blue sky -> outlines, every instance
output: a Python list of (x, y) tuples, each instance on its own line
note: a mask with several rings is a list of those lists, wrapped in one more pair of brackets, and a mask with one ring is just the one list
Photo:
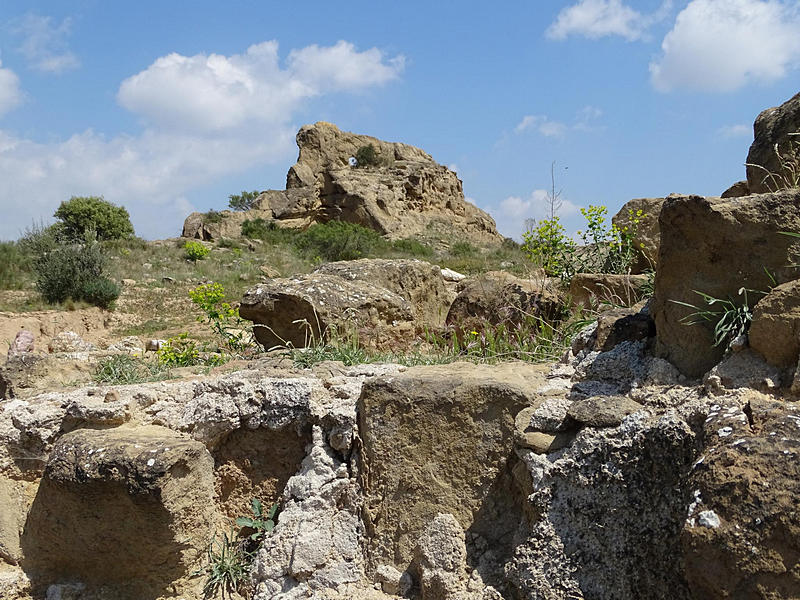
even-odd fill
[(59, 203), (73, 195), (100, 195), (129, 209), (137, 234), (150, 239), (179, 235), (184, 217), (193, 210), (225, 209), (229, 194), (252, 189), (284, 188), (286, 172), (296, 158), (295, 134), (300, 125), (326, 119), (343, 129), (416, 145), (458, 172), (468, 198), (492, 214), (503, 234), (519, 238), (525, 219), (543, 217), (552, 161), (563, 200), (562, 217), (571, 231), (580, 227), (579, 206), (605, 203), (613, 214), (630, 198), (662, 196), (673, 192), (717, 195), (745, 175), (743, 166), (757, 113), (800, 92), (800, 2), (793, 0), (599, 0), (489, 3), (483, 2), (148, 2), (123, 3), (77, 0), (68, 3), (2, 0), (0, 18), (0, 239), (14, 239), (34, 221), (48, 220)]

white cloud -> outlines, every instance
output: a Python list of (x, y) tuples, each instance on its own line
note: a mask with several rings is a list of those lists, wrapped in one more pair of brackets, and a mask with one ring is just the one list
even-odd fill
[(59, 24), (54, 23), (52, 17), (29, 14), (12, 22), (11, 27), (12, 32), (22, 37), (23, 41), (17, 49), (28, 61), (33, 68), (46, 72), (58, 73), (79, 67), (80, 62), (73, 52), (69, 50), (66, 40), (71, 31), (72, 23), (71, 19), (66, 18)]
[(11, 70), (6, 68), (2, 68), (2, 61), (0, 61), (0, 117), (19, 105), (23, 99), (23, 94), (20, 87), (18, 76)]
[(342, 91), (352, 92), (387, 82), (398, 77), (403, 67), (403, 57), (387, 59), (375, 48), (359, 53), (352, 44), (341, 41), (330, 47), (311, 46), (290, 52), (285, 70), (280, 67), (277, 41), (268, 41), (249, 47), (245, 53), (229, 56), (200, 54), (189, 57), (174, 53), (158, 59), (147, 69), (123, 81), (118, 94), (120, 104), (143, 117), (146, 122), (169, 130), (215, 132), (283, 122), (302, 100), (326, 93)]
[[(501, 233), (512, 237), (519, 238), (525, 229), (526, 223), (530, 220), (539, 220), (549, 218), (550, 212), (548, 191), (541, 189), (536, 189), (526, 198), (515, 196), (506, 197), (495, 206), (486, 207), (496, 221), (498, 229)], [(562, 222), (579, 213), (579, 207), (561, 196), (561, 205), (557, 214), (562, 218)]]
[[(359, 54), (350, 44), (332, 46), (340, 62), (331, 62), (325, 48), (313, 47), (301, 72), (279, 66), (276, 42), (267, 42), (250, 47), (245, 54), (229, 56), (213, 55), (182, 56), (174, 53), (158, 59), (149, 68), (123, 82), (117, 95), (121, 104), (140, 115), (146, 125), (140, 135), (107, 137), (91, 130), (79, 133), (62, 142), (38, 143), (0, 131), (0, 208), (7, 217), (0, 222), (0, 239), (15, 238), (31, 221), (50, 216), (61, 201), (73, 195), (103, 195), (107, 200), (127, 206), (138, 233), (147, 237), (176, 235), (189, 209), (186, 193), (219, 179), (261, 165), (286, 160), (291, 156), (296, 125), (291, 122), (306, 98), (335, 91), (357, 91), (398, 76), (398, 61), (386, 60), (374, 49)], [(332, 69), (342, 68), (348, 74), (325, 73), (314, 79), (313, 57), (320, 57)], [(374, 61), (382, 62), (394, 75), (378, 69)], [(355, 71), (365, 69), (360, 78)]]
[(784, 77), (788, 71), (800, 65), (800, 5), (796, 2), (782, 2), (775, 0), (692, 0), (677, 17), (673, 28), (662, 41), (662, 55), (650, 64), (651, 82), (657, 90), (664, 92), (680, 89), (725, 92), (735, 90), (753, 82), (770, 82)]
[(521, 133), (530, 129), (534, 129), (542, 135), (546, 137), (559, 137), (563, 136), (567, 128), (563, 123), (551, 120), (547, 117), (543, 115), (526, 115), (515, 128), (515, 133)]
[(717, 132), (720, 137), (727, 138), (750, 137), (753, 135), (753, 127), (745, 124), (736, 124), (734, 125), (726, 125), (719, 128)]
[(650, 15), (643, 14), (618, 0), (581, 0), (575, 4), (562, 9), (555, 20), (548, 28), (545, 33), (548, 38), (561, 41), (571, 35), (578, 35), (593, 39), (609, 36), (620, 36), (629, 41), (639, 40), (645, 37), (649, 28), (655, 23), (665, 18), (671, 9), (671, 1), (664, 2), (656, 12)]

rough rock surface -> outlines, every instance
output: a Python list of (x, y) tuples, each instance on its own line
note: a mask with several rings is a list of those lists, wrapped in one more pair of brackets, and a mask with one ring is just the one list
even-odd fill
[[(642, 273), (647, 270), (654, 270), (658, 263), (658, 256), (660, 241), (659, 214), (665, 198), (642, 198), (629, 200), (612, 219), (612, 223), (621, 229), (625, 227), (633, 227), (633, 218), (638, 218), (640, 222), (636, 227), (636, 234), (633, 240), (634, 246), (640, 251), (631, 268), (632, 273)], [(635, 216), (639, 210), (643, 211), (641, 216)]]
[[(788, 135), (800, 131), (800, 92), (779, 106), (767, 109), (761, 112), (756, 119), (754, 125), (754, 140), (750, 147), (747, 158), (747, 182), (750, 194), (756, 194), (775, 191), (777, 182), (770, 177), (769, 173), (780, 173), (779, 159), (775, 152), (775, 145), (778, 145), (779, 152), (784, 152), (788, 145), (797, 143), (800, 139)], [(749, 165), (759, 165), (767, 170), (757, 168)]]
[[(275, 220), (279, 225), (304, 228), (314, 223), (324, 223), (335, 219), (359, 224), (375, 230), (392, 239), (409, 237), (422, 233), (431, 222), (446, 223), (452, 234), (468, 236), (486, 243), (498, 243), (502, 240), (491, 217), (464, 199), (462, 185), (456, 174), (436, 162), (424, 151), (406, 144), (385, 142), (372, 137), (340, 131), (334, 124), (320, 122), (301, 127), (297, 135), (299, 158), (287, 174), (286, 191), (270, 190), (259, 195), (256, 210), (235, 214), (226, 214), (220, 223), (203, 224), (203, 215), (195, 212), (187, 218), (183, 231), (184, 237), (211, 239), (216, 235), (239, 235), (242, 221), (246, 218), (261, 218)], [(383, 166), (352, 167), (348, 162), (360, 148), (372, 144)]]
[(337, 334), (346, 338), (351, 332), (367, 328), (373, 331), (373, 335), (363, 336), (379, 345), (387, 344), (413, 331), (415, 315), (413, 306), (399, 294), (362, 280), (345, 279), (335, 274), (313, 273), (290, 279), (274, 279), (248, 290), (242, 300), (239, 311), (243, 318), (253, 321), (255, 338), (266, 348), (290, 346), (300, 348), (327, 335)]
[(503, 539), (515, 525), (503, 521), (513, 518), (506, 469), (513, 444), (515, 415), (532, 401), (531, 384), (545, 375), (541, 367), (518, 364), (487, 366), (459, 363), (451, 365), (409, 369), (401, 374), (365, 382), (358, 405), (359, 431), (363, 446), (363, 491), (365, 495), (364, 519), (367, 527), (367, 556), (369, 573), (382, 564), (392, 565), (402, 572), (410, 566), (416, 541), (438, 512), (452, 514), (464, 528), (500, 547), (509, 540)]
[(769, 363), (779, 367), (793, 367), (797, 365), (800, 354), (800, 280), (795, 280), (775, 287), (765, 297), (758, 301), (753, 311), (753, 317), (748, 335), (750, 346), (764, 356)]
[(594, 332), (594, 348), (601, 351), (608, 351), (624, 341), (641, 341), (654, 337), (656, 333), (655, 324), (650, 314), (648, 304), (643, 301), (638, 304), (628, 308), (617, 308), (605, 311), (598, 315), (597, 326)]
[(33, 352), (35, 348), (34, 343), (34, 334), (27, 330), (21, 329), (23, 330), (18, 331), (13, 341), (8, 349), (8, 357), (15, 357), (24, 354)]
[(446, 323), (463, 331), (476, 330), (480, 331), (486, 322), (494, 324), (505, 323), (517, 324), (537, 318), (541, 318), (551, 321), (561, 316), (563, 309), (563, 299), (553, 282), (544, 278), (524, 279), (502, 271), (485, 273), (479, 276), (461, 281), (457, 287), (458, 294), (452, 303), (447, 314)]
[[(213, 460), (203, 445), (159, 426), (100, 430), (82, 429), (61, 437), (50, 454), (44, 476), (28, 516), (21, 543), (24, 553), (24, 568), (37, 587), (77, 580), (88, 585), (114, 589), (118, 598), (138, 599), (148, 595), (157, 595), (182, 577), (204, 552), (210, 540), (214, 524), (213, 504), (207, 501), (213, 496)], [(109, 556), (115, 556), (115, 568), (108, 569)]]
[(600, 274), (585, 273), (578, 273), (570, 279), (569, 292), (573, 305), (585, 307), (596, 306), (602, 303), (609, 303), (613, 305), (623, 305), (628, 306), (634, 304), (640, 300), (643, 294), (643, 287), (648, 283), (648, 277), (643, 275)]
[(742, 287), (758, 290), (768, 290), (772, 283), (765, 270), (769, 271), (778, 284), (796, 279), (797, 270), (789, 265), (800, 262), (800, 240), (779, 234), (783, 231), (800, 231), (800, 191), (794, 190), (776, 194), (765, 194), (733, 199), (704, 198), (696, 196), (670, 198), (664, 204), (660, 216), (661, 243), (652, 310), (655, 319), (658, 338), (658, 352), (688, 376), (697, 377), (709, 370), (721, 358), (724, 348), (713, 348), (712, 330), (700, 325), (689, 327), (680, 321), (691, 313), (693, 309), (674, 303), (678, 301), (699, 305), (702, 301), (695, 290), (720, 298), (740, 299), (737, 291)]

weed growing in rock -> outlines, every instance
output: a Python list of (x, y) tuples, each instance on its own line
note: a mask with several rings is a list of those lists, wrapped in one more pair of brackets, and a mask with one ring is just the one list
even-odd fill
[(184, 246), (186, 257), (196, 263), (197, 261), (205, 258), (210, 252), (210, 250), (200, 242), (196, 241), (187, 241)]
[(698, 306), (675, 300), (670, 302), (691, 308), (694, 312), (682, 318), (681, 322), (687, 325), (694, 325), (704, 323), (709, 323), (713, 324), (714, 347), (722, 346), (727, 347), (738, 337), (746, 333), (752, 320), (752, 307), (748, 297), (748, 292), (764, 296), (765, 292), (743, 288), (739, 288), (738, 294), (743, 299), (738, 303), (731, 299), (720, 299), (696, 290), (695, 291), (703, 300), (706, 306)]
[(576, 245), (567, 235), (557, 215), (550, 219), (541, 220), (536, 226), (523, 234), (524, 241), (522, 248), (532, 260), (543, 268), (547, 275), (568, 278), (574, 273), (573, 257), (576, 250)]
[(188, 337), (188, 333), (183, 333), (177, 336), (169, 338), (156, 353), (158, 363), (166, 367), (180, 367), (196, 365), (200, 363), (199, 351), (195, 342)]
[(761, 165), (746, 163), (746, 166), (756, 168), (765, 174), (760, 182), (772, 192), (800, 187), (800, 131), (788, 134), (793, 137), (783, 147), (779, 147), (778, 143), (774, 144), (773, 150), (778, 163), (778, 170), (773, 172)]
[(203, 214), (203, 224), (213, 224), (222, 222), (225, 216), (220, 212), (212, 209)]
[(357, 150), (355, 157), (356, 161), (356, 166), (361, 168), (368, 167), (374, 167), (381, 166), (384, 162), (376, 150), (373, 144), (369, 144), (361, 147)]
[(204, 321), (209, 324), (213, 332), (222, 338), (224, 345), (232, 352), (241, 352), (253, 347), (255, 342), (250, 323), (239, 316), (238, 308), (234, 308), (225, 299), (225, 291), (222, 285), (218, 283), (211, 283), (202, 285), (189, 291), (189, 296), (194, 304), (198, 306), (204, 313), (204, 317), (198, 317), (198, 321)]
[(206, 579), (203, 589), (204, 597), (209, 599), (221, 594), (222, 599), (231, 598), (232, 594), (239, 591), (248, 578), (250, 567), (250, 558), (242, 547), (242, 541), (237, 539), (236, 535), (233, 531), (229, 534), (223, 533), (221, 537), (214, 536), (207, 550), (207, 566), (197, 574), (205, 573)]
[(254, 546), (253, 550), (257, 549), (266, 535), (270, 533), (275, 527), (279, 510), (279, 505), (276, 501), (272, 506), (265, 510), (261, 501), (254, 497), (251, 501), (252, 516), (240, 517), (236, 519), (236, 524), (243, 529), (247, 536), (246, 538), (251, 545)]

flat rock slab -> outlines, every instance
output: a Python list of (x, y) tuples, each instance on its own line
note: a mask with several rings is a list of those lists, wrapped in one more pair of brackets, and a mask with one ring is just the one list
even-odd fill
[(187, 576), (207, 548), (216, 519), (212, 500), (214, 496), (213, 459), (201, 443), (161, 427), (149, 426), (98, 430), (82, 429), (62, 436), (53, 448), (23, 533), (22, 546), (25, 557), (23, 565), (37, 589), (66, 580), (78, 580), (89, 586), (113, 587), (116, 598), (129, 600), (160, 596), (167, 587)]
[(641, 404), (624, 396), (594, 396), (582, 400), (578, 400), (572, 403), (567, 411), (568, 416), (580, 423), (592, 427), (614, 427), (619, 425), (625, 417), (644, 408)]

